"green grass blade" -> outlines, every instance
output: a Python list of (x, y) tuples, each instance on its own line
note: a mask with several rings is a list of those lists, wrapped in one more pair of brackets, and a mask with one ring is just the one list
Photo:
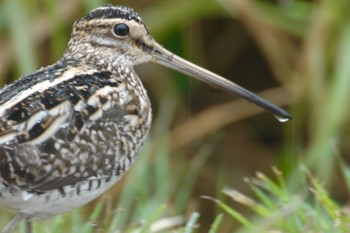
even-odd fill
[(166, 209), (166, 205), (161, 205), (159, 208), (154, 211), (154, 212), (143, 226), (141, 227), (140, 232), (141, 233), (148, 233), (153, 223), (158, 219), (159, 219), (162, 214), (165, 210)]
[(196, 212), (192, 214), (186, 225), (184, 233), (192, 233), (194, 228), (195, 228), (196, 223), (198, 220), (200, 216), (200, 214)]
[(202, 196), (202, 198), (207, 199), (213, 201), (218, 205), (228, 214), (239, 222), (246, 227), (251, 228), (252, 226), (251, 222), (241, 214), (237, 211), (233, 209), (224, 203), (217, 199), (207, 196)]
[(217, 215), (217, 216), (214, 221), (210, 228), (209, 232), (207, 233), (217, 233), (219, 229), (220, 225), (221, 224), (223, 220), (224, 214), (221, 214)]

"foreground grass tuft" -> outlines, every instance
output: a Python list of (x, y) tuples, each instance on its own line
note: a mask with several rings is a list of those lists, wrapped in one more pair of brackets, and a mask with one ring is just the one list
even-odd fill
[(291, 233), (308, 232), (339, 232), (344, 233), (349, 232), (350, 226), (350, 219), (349, 210), (341, 206), (334, 200), (330, 196), (319, 181), (304, 167), (302, 166), (300, 170), (308, 184), (304, 186), (305, 189), (294, 192), (290, 192), (281, 172), (275, 168), (272, 168), (276, 179), (272, 180), (263, 174), (258, 172), (256, 173), (256, 177), (252, 179), (245, 179), (250, 186), (256, 199), (253, 199), (230, 187), (226, 187), (221, 191), (236, 202), (241, 204), (252, 211), (254, 217), (245, 217), (233, 208), (219, 200), (209, 197), (203, 197), (214, 201), (224, 212), (244, 226), (236, 232), (287, 232)]

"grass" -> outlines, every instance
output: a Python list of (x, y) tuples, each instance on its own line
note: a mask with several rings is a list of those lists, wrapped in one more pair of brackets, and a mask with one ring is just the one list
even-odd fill
[(236, 211), (220, 201), (215, 199), (214, 200), (225, 212), (241, 223), (244, 227), (236, 232), (338, 232), (349, 232), (350, 220), (348, 209), (344, 208), (334, 201), (318, 180), (301, 164), (300, 171), (306, 183), (303, 189), (296, 193), (294, 193), (287, 189), (287, 184), (281, 172), (274, 168), (275, 179), (274, 181), (261, 173), (257, 173), (255, 178), (246, 180), (251, 187), (256, 198), (254, 200), (234, 189), (226, 187), (223, 192), (237, 202), (248, 208), (255, 214), (254, 218), (247, 219)]
[[(139, 10), (154, 37), (175, 52), (207, 66), (214, 63), (219, 72), (237, 78), (239, 83), (258, 89), (266, 89), (268, 99), (280, 104), (288, 104), (294, 118), (291, 122), (281, 126), (263, 116), (247, 119), (256, 114), (245, 102), (231, 101), (194, 82), (188, 81), (185, 77), (149, 66), (138, 71), (142, 78), (147, 73), (150, 77), (143, 80), (148, 89), (153, 102), (155, 119), (149, 140), (131, 171), (114, 187), (95, 202), (77, 210), (34, 224), (35, 232), (219, 232), (349, 232), (349, 212), (346, 207), (350, 185), (350, 170), (346, 162), (350, 149), (348, 143), (350, 139), (348, 105), (350, 81), (350, 18), (348, 14), (349, 4), (346, 0), (301, 1), (224, 0), (186, 1), (171, 0), (166, 2), (150, 1), (146, 4), (133, 1), (127, 3)], [(0, 82), (4, 83), (36, 70), (39, 66), (52, 63), (61, 55), (69, 37), (72, 22), (94, 7), (105, 4), (109, 1), (43, 1), (41, 5), (36, 1), (3, 0), (0, 4)], [(1, 212), (0, 224), (4, 225), (12, 213)], [(263, 170), (253, 178), (246, 178), (247, 186), (240, 183), (246, 177), (251, 177), (255, 170)], [(17, 232), (24, 232), (23, 222)], [(114, 0), (112, 4), (126, 4)], [(270, 173), (268, 167), (277, 166)], [(166, 79), (174, 75), (178, 79)], [(254, 60), (260, 55), (263, 60)], [(277, 89), (267, 89), (277, 85)], [(261, 62), (265, 68), (261, 70)]]
[[(343, 207), (334, 201), (318, 180), (301, 164), (299, 170), (305, 181), (304, 188), (295, 194), (288, 190), (286, 180), (281, 171), (272, 168), (274, 176), (272, 179), (261, 173), (257, 172), (256, 177), (245, 179), (254, 194), (254, 199), (230, 187), (225, 187), (222, 192), (236, 202), (250, 210), (249, 217), (243, 215), (228, 203), (212, 197), (202, 196), (201, 199), (212, 201), (221, 208), (221, 212), (213, 221), (208, 232), (213, 233), (221, 232), (220, 225), (225, 221), (237, 221), (243, 226), (235, 232), (287, 232), (291, 233), (306, 232), (335, 232), (344, 233), (348, 232), (350, 225), (349, 209)], [(132, 211), (131, 213), (137, 215), (138, 222), (129, 223), (123, 227), (113, 224), (102, 225), (103, 222), (119, 222), (120, 216), (126, 214), (130, 215), (129, 211), (121, 211), (117, 214), (108, 215), (107, 219), (103, 217), (103, 210), (106, 204), (102, 202), (96, 205), (87, 220), (83, 220), (80, 211), (76, 210), (71, 213), (62, 215), (35, 225), (35, 232), (74, 232), (78, 230), (83, 233), (98, 232), (176, 232), (187, 233), (198, 232), (198, 225), (202, 214), (194, 212), (187, 217), (181, 216), (169, 216), (169, 206), (160, 201), (158, 206), (151, 207), (147, 215), (140, 216), (138, 211)], [(126, 185), (125, 193), (134, 187)], [(147, 197), (149, 201), (158, 197)], [(22, 225), (19, 232), (25, 232)], [(133, 173), (128, 179), (135, 178)], [(134, 193), (135, 197), (141, 194)]]

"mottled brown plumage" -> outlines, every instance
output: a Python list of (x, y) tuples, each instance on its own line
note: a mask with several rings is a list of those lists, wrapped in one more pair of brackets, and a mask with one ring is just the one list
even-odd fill
[(71, 38), (63, 57), (56, 63), (24, 77), (5, 87), (0, 92), (0, 207), (14, 210), (19, 214), (5, 228), (3, 232), (11, 232), (21, 218), (27, 219), (29, 233), (31, 219), (49, 217), (81, 206), (95, 198), (117, 182), (133, 163), (148, 133), (151, 123), (151, 106), (147, 93), (133, 68), (137, 64), (153, 61), (188, 74), (225, 90), (239, 95), (270, 111), (279, 117), (290, 118), (289, 114), (239, 86), (176, 56), (157, 44), (137, 13), (129, 8), (121, 6), (105, 6), (94, 10), (74, 24)]

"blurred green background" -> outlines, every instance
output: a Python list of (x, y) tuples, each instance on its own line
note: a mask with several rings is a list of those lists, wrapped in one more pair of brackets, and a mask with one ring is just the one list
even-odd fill
[[(113, 1), (91, 0), (1, 0), (0, 5), (0, 77), (2, 86), (41, 67), (54, 63), (63, 53), (70, 36), (72, 24), (92, 9), (105, 4), (126, 5), (138, 11), (156, 40), (170, 50), (188, 60), (217, 73), (261, 95), (272, 102), (287, 109), (293, 116), (293, 120), (287, 123), (280, 123), (271, 115), (245, 101), (214, 89), (183, 75), (153, 64), (140, 65), (136, 69), (148, 91), (153, 105), (154, 115), (153, 127), (148, 141), (135, 165), (118, 184), (96, 201), (76, 211), (34, 225), (37, 232), (181, 232), (227, 232), (252, 230), (238, 215), (244, 216), (263, 232), (302, 232), (307, 229), (311, 232), (338, 232), (332, 211), (345, 211), (348, 201), (349, 174), (347, 163), (350, 151), (349, 109), (350, 85), (350, 1), (346, 0), (180, 0)], [(304, 207), (318, 210), (293, 222), (295, 228), (283, 228), (289, 214), (280, 214), (269, 224), (261, 220), (280, 212), (286, 203), (293, 203), (293, 196), (299, 196)], [(263, 214), (248, 208), (239, 201), (221, 190), (225, 187), (231, 187), (251, 197), (257, 195), (271, 211)], [(267, 188), (259, 172), (256, 178), (264, 183), (266, 198), (257, 192), (253, 185), (244, 178), (254, 177), (258, 171), (271, 178), (271, 185), (277, 182), (287, 195), (275, 196), (274, 189)], [(4, 224), (12, 214), (1, 210), (0, 222)], [(164, 222), (167, 230), (157, 231), (152, 228)], [(330, 224), (321, 229), (322, 224), (317, 224), (317, 215), (323, 224), (327, 218)], [(218, 199), (227, 204), (228, 210), (218, 203)], [(314, 205), (313, 199), (320, 200), (320, 206)], [(323, 191), (327, 191), (327, 203), (323, 198)], [(340, 232), (349, 232), (348, 224)], [(309, 189), (318, 195), (310, 196)], [(201, 196), (217, 198), (213, 201)], [(309, 220), (315, 220), (313, 224), (308, 225)], [(283, 175), (283, 182), (278, 181)]]

